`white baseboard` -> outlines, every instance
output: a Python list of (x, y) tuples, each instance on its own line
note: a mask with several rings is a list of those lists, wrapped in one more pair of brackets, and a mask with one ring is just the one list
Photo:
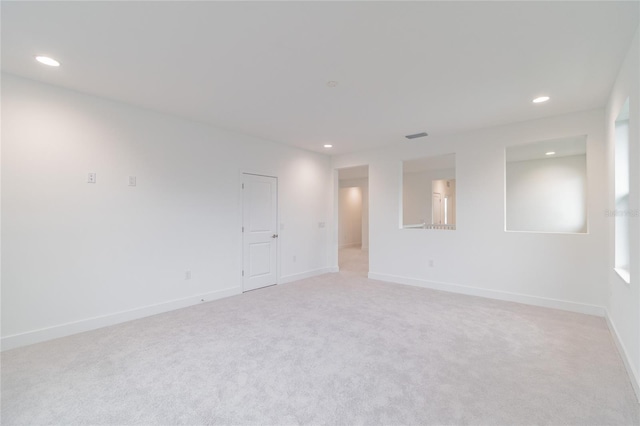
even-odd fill
[(301, 273), (293, 274), (281, 277), (278, 284), (284, 284), (289, 283), (300, 280), (313, 277), (324, 274), (334, 272), (338, 272), (338, 267), (328, 267), (326, 268), (322, 268)]
[(444, 291), (488, 298), (513, 302), (574, 312), (603, 317), (605, 316), (605, 308), (600, 306), (579, 303), (547, 298), (473, 287), (455, 284), (423, 280), (392, 275), (369, 272), (368, 278), (378, 280)]
[(608, 310), (605, 310), (605, 317), (610, 331), (616, 346), (622, 359), (629, 377), (632, 386), (635, 392), (637, 400), (640, 402), (640, 381), (637, 373), (630, 360), (629, 355), (624, 344), (619, 335), (614, 323), (610, 317)]
[(8, 336), (1, 338), (1, 350), (3, 351), (58, 338), (117, 324), (198, 304), (204, 301), (210, 301), (242, 293), (240, 287), (235, 287), (213, 292), (197, 295), (162, 303), (96, 317), (18, 334)]
[[(210, 301), (243, 293), (240, 286), (222, 290), (175, 300), (116, 313), (91, 318), (18, 334), (2, 337), (0, 345), (2, 351), (42, 342), (129, 321), (198, 304), (203, 301)], [(279, 284), (283, 284), (332, 272), (338, 272), (338, 267), (329, 267), (281, 277)]]

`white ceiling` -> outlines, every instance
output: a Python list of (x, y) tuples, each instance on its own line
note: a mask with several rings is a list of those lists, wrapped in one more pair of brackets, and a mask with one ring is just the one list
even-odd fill
[[(403, 142), (404, 135), (425, 131), (434, 135), (537, 118), (603, 106), (638, 24), (638, 2), (169, 2), (6, 2), (1, 2), (2, 71), (80, 91), (213, 124), (228, 129), (324, 153), (323, 143), (333, 143), (332, 154)], [(35, 54), (47, 54), (63, 62), (59, 69), (48, 68), (33, 61)], [(534, 105), (530, 101), (541, 93), (552, 96), (550, 103)], [(326, 87), (329, 80), (338, 81), (337, 88)]]
[[(584, 135), (572, 137), (540, 141), (519, 145), (511, 146), (506, 149), (506, 161), (510, 162), (525, 161), (543, 159), (549, 159), (568, 156), (585, 155), (587, 152), (587, 137)], [(545, 154), (549, 152), (556, 152), (550, 157)]]

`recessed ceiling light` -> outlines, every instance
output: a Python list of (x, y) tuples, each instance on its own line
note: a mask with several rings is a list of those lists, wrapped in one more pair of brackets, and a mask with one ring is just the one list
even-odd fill
[(36, 56), (35, 59), (39, 62), (46, 65), (56, 67), (60, 66), (60, 62), (52, 58), (44, 56)]
[(551, 98), (548, 96), (541, 96), (536, 98), (531, 102), (536, 103), (542, 103), (547, 101)]
[(546, 152), (545, 155), (549, 156), (554, 155), (557, 153), (553, 151), (548, 151), (550, 152)]
[(327, 86), (332, 88), (337, 86), (338, 84), (338, 82), (336, 81), (328, 81), (327, 84)]
[(324, 146), (323, 144), (324, 148), (331, 148), (334, 146), (330, 144), (324, 144)]

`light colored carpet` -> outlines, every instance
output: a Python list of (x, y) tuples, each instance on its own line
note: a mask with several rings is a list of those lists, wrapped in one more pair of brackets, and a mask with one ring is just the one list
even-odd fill
[(366, 278), (369, 271), (368, 252), (367, 250), (363, 250), (359, 247), (349, 247), (347, 248), (343, 248), (339, 250), (339, 268), (342, 275), (346, 277), (359, 276)]
[(622, 425), (639, 423), (638, 405), (622, 363), (602, 318), (367, 280), (358, 274), (342, 272), (266, 289), (2, 353), (2, 424), (346, 424), (481, 424), (502, 425), (531, 424)]

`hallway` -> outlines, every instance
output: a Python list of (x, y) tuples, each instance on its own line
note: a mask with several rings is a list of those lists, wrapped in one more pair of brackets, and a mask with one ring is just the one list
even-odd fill
[(339, 249), (339, 265), (340, 273), (351, 275), (355, 275), (367, 277), (369, 269), (369, 254), (368, 250), (364, 250), (357, 246), (355, 247), (345, 247)]

